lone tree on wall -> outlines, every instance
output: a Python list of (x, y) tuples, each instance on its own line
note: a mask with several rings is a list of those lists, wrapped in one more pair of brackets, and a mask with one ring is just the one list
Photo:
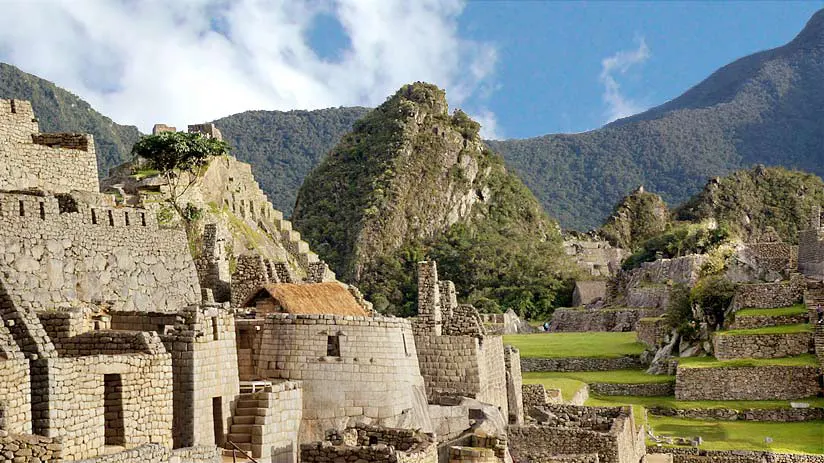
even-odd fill
[(173, 132), (161, 132), (163, 133), (143, 137), (132, 147), (132, 154), (146, 160), (148, 167), (157, 170), (165, 179), (168, 185), (169, 192), (167, 202), (183, 220), (187, 235), (191, 233), (191, 225), (195, 218), (195, 209), (188, 204), (184, 207), (180, 202), (181, 198), (192, 186), (196, 184), (207, 168), (211, 158), (229, 153), (229, 145), (224, 141), (197, 133)]

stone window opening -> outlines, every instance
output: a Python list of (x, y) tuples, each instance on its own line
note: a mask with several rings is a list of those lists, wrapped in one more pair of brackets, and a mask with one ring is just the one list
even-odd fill
[(378, 443), (378, 436), (376, 436), (372, 435), (374, 436), (369, 436), (369, 445), (377, 445)]
[(341, 357), (340, 340), (340, 335), (328, 335), (327, 338), (327, 351), (326, 355), (329, 357)]
[(217, 340), (216, 341), (220, 339), (219, 332), (219, 328), (218, 317), (212, 317), (212, 322), (213, 340)]
[(406, 338), (404, 333), (402, 333), (402, 337), (404, 352), (406, 356), (408, 356), (410, 355), (408, 349)]
[(19, 202), (19, 213), (20, 217), (24, 217), (25, 215), (25, 207), (24, 202), (25, 201), (21, 200)]
[(128, 212), (124, 212), (124, 222), (126, 226), (129, 226), (130, 224), (129, 214)]
[(216, 446), (223, 446), (225, 442), (225, 437), (223, 413), (222, 397), (212, 397), (213, 424), (214, 440)]
[(105, 426), (104, 433), (106, 446), (122, 446), (126, 444), (125, 433), (122, 393), (123, 389), (122, 382), (122, 378), (120, 374), (106, 374), (104, 377), (104, 408)]
[(45, 205), (43, 201), (39, 202), (39, 208), (40, 218), (43, 220), (47, 219), (46, 218)]
[(141, 213), (141, 223), (144, 228), (146, 226), (146, 222), (145, 213)]
[(97, 217), (95, 209), (91, 209), (91, 217), (92, 223), (93, 225), (97, 225)]
[(113, 227), (115, 225), (114, 222), (114, 218), (112, 210), (108, 210), (108, 217), (109, 225)]

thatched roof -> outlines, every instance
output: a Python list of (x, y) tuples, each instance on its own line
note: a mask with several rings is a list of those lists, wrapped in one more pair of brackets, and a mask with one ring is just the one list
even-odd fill
[(324, 282), (326, 283), (303, 284), (279, 283), (265, 285), (259, 290), (255, 292), (244, 302), (243, 307), (254, 307), (255, 301), (267, 295), (273, 299), (282, 307), (284, 312), (292, 314), (315, 314), (346, 315), (364, 317), (369, 316), (365, 310), (342, 284), (335, 282)]

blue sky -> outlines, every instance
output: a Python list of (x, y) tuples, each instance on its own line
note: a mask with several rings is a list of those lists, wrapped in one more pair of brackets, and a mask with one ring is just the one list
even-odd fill
[(559, 132), (580, 132), (600, 126), (606, 121), (603, 84), (599, 80), (602, 59), (624, 50), (637, 49), (641, 39), (649, 48), (649, 57), (617, 78), (623, 94), (644, 108), (652, 107), (674, 98), (727, 63), (754, 52), (783, 45), (798, 33), (813, 13), (824, 6), (824, 2), (594, 2), (478, 1), (469, 3), (459, 21), (462, 35), (497, 44), (499, 60), (495, 77), (497, 89), (489, 98), (488, 107), (496, 114), (500, 131), (508, 137), (519, 138)]
[(720, 67), (742, 56), (784, 44), (794, 37), (824, 1), (789, 2), (630, 2), (403, 0), (141, 0), (3, 0), (6, 13), (0, 20), (0, 60), (52, 81), (89, 101), (93, 106), (119, 123), (134, 124), (147, 132), (156, 121), (182, 126), (252, 109), (281, 110), (379, 104), (406, 82), (425, 79), (446, 89), (452, 107), (461, 107), (483, 124), (485, 137), (518, 138), (561, 132), (578, 132), (596, 128), (615, 118), (637, 112), (676, 97)]

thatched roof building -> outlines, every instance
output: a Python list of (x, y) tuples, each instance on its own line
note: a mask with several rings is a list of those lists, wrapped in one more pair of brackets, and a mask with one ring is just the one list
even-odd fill
[(366, 317), (370, 316), (345, 286), (337, 282), (325, 282), (310, 284), (274, 283), (265, 285), (248, 297), (242, 306), (249, 308), (255, 308), (258, 315), (270, 313), (307, 314), (319, 314)]

